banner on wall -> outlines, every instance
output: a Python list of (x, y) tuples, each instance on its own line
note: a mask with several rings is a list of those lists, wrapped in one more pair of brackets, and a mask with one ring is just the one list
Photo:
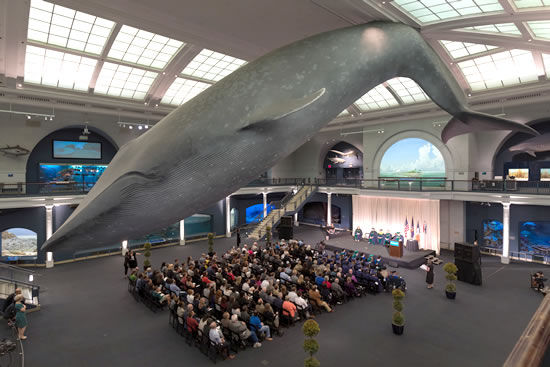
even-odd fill
[[(388, 228), (392, 233), (404, 231), (404, 237), (407, 239), (414, 239), (418, 240), (419, 248), (434, 250), (439, 254), (440, 248), (440, 207), (439, 200), (413, 199), (396, 198), (353, 195), (352, 199), (353, 205), (353, 228), (360, 227), (364, 230), (368, 228)], [(419, 223), (423, 223), (421, 228)]]

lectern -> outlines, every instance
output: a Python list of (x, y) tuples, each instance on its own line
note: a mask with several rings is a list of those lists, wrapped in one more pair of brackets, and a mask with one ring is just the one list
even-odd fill
[(391, 240), (393, 241), (390, 241), (389, 251), (389, 255), (393, 257), (402, 257), (403, 255), (403, 242), (401, 241)]

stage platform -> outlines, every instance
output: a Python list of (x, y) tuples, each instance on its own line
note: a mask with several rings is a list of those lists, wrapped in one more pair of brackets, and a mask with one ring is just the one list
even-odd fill
[(425, 256), (432, 255), (436, 256), (436, 252), (432, 250), (421, 250), (412, 252), (404, 248), (403, 258), (389, 256), (389, 251), (385, 246), (377, 245), (370, 245), (367, 241), (363, 240), (356, 243), (350, 235), (345, 237), (338, 237), (324, 241), (326, 245), (326, 249), (332, 251), (336, 251), (344, 249), (349, 250), (362, 252), (374, 256), (381, 256), (386, 265), (390, 261), (398, 263), (400, 267), (411, 269), (416, 268), (425, 263)]

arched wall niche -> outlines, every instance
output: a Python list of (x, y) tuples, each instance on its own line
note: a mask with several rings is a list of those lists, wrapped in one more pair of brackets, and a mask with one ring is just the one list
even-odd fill
[(445, 166), (445, 177), (448, 179), (453, 179), (455, 170), (453, 157), (448, 147), (436, 136), (420, 130), (409, 130), (405, 131), (399, 132), (389, 137), (381, 144), (376, 153), (370, 162), (365, 159), (365, 163), (370, 163), (370, 166), (373, 167), (372, 173), (373, 179), (378, 179), (380, 176), (380, 169), (383, 158), (387, 151), (396, 143), (405, 139), (412, 138), (421, 139), (430, 143), (441, 153)]
[(330, 179), (335, 179), (339, 180), (346, 179), (359, 179), (363, 178), (363, 154), (361, 150), (354, 145), (343, 141), (340, 141), (332, 146), (328, 151), (323, 161), (323, 169), (325, 173), (325, 178)]

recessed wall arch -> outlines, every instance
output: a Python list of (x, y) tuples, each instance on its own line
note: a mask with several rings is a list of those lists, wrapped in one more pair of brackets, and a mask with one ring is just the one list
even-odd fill
[[(416, 138), (424, 140), (434, 145), (434, 147), (438, 149), (442, 156), (445, 164), (445, 176), (449, 179), (453, 179), (455, 170), (453, 157), (447, 146), (436, 136), (424, 131), (416, 130), (409, 130), (400, 132), (388, 137), (379, 147), (369, 165), (373, 168), (372, 173), (372, 178), (377, 179), (380, 175), (380, 167), (383, 158), (388, 149), (396, 143), (404, 139), (411, 138)], [(368, 158), (364, 157), (366, 163)]]

